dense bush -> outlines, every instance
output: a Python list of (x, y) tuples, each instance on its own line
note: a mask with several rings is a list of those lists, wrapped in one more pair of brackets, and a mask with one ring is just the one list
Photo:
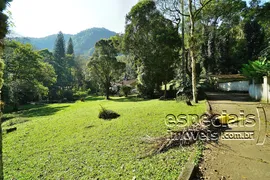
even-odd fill
[(103, 107), (101, 107), (101, 109), (99, 113), (99, 118), (102, 119), (109, 120), (111, 119), (115, 119), (119, 117), (120, 115), (117, 113), (111, 110), (108, 110)]
[(260, 81), (264, 75), (265, 76), (266, 76), (270, 74), (269, 72), (270, 66), (270, 62), (268, 60), (264, 59), (264, 60), (249, 61), (249, 63), (247, 64), (243, 64), (243, 66), (241, 70), (244, 76), (245, 76), (250, 79), (255, 79), (253, 80)]
[(74, 93), (73, 98), (76, 100), (82, 99), (81, 100), (85, 98), (86, 98), (89, 93), (89, 91), (78, 91)]

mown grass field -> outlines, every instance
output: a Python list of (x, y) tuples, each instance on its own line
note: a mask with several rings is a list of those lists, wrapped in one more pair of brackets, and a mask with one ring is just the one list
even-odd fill
[[(176, 179), (189, 156), (191, 148), (176, 148), (154, 156), (140, 159), (151, 146), (142, 141), (142, 138), (148, 136), (155, 137), (164, 135), (168, 132), (164, 121), (167, 114), (194, 113), (202, 114), (205, 110), (205, 102), (201, 102), (193, 107), (189, 107), (184, 103), (178, 103), (174, 101), (163, 101), (155, 100), (143, 101), (133, 98), (117, 98), (107, 101), (100, 97), (89, 97), (86, 102), (78, 102), (70, 104), (54, 104), (42, 106), (26, 106), (25, 109), (17, 113), (4, 115), (7, 117), (15, 117), (3, 123), (3, 129), (13, 127), (17, 127), (16, 131), (3, 135), (3, 153), (5, 178), (10, 179), (116, 179), (148, 179)], [(121, 115), (118, 119), (107, 121), (102, 120), (97, 117), (100, 109), (100, 105), (108, 109), (114, 110)]]

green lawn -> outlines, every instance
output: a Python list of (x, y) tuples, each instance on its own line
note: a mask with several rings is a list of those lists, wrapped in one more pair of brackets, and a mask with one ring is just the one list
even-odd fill
[[(142, 138), (146, 136), (159, 136), (167, 134), (167, 129), (164, 121), (166, 114), (195, 113), (202, 114), (205, 110), (205, 102), (201, 102), (193, 107), (189, 107), (183, 103), (177, 103), (174, 101), (162, 101), (156, 100), (142, 101), (138, 101), (134, 98), (116, 98), (110, 101), (103, 100), (101, 97), (89, 97), (86, 102), (78, 102), (70, 104), (54, 104), (43, 106), (35, 106), (27, 110), (30, 106), (26, 107), (20, 112), (16, 114), (7, 114), (6, 117), (15, 117), (3, 123), (3, 129), (17, 126), (17, 131), (6, 134), (4, 133), (3, 141), (4, 165), (5, 179), (114, 179), (151, 179), (176, 179), (189, 156), (191, 148), (178, 148), (172, 149), (164, 153), (142, 159), (140, 158), (145, 152), (149, 148), (149, 144), (143, 143)], [(97, 118), (100, 109), (100, 105), (108, 109), (114, 110), (121, 115), (117, 120), (105, 121)]]

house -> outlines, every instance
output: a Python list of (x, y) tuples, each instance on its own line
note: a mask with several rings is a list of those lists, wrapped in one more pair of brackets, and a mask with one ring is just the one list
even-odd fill
[(137, 84), (137, 79), (133, 79), (129, 80), (124, 80), (113, 84), (111, 88), (112, 90), (116, 92), (121, 88), (118, 88), (122, 86), (126, 85), (124, 86), (129, 86), (133, 89), (135, 89)]

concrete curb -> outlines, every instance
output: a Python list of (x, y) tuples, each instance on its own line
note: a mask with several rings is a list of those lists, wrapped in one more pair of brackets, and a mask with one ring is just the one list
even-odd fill
[[(196, 165), (194, 164), (196, 156), (196, 149), (194, 149), (189, 158), (187, 163), (183, 168), (181, 173), (178, 178), (178, 180), (191, 180), (192, 178), (196, 173), (195, 173), (197, 169), (196, 170)], [(211, 105), (207, 99), (206, 101), (206, 111), (209, 115), (210, 114), (212, 113), (212, 109)]]
[(190, 180), (195, 173), (196, 166), (194, 162), (195, 162), (196, 154), (196, 149), (194, 149), (189, 158), (187, 163), (186, 164), (183, 168), (181, 173), (178, 178), (178, 180)]

